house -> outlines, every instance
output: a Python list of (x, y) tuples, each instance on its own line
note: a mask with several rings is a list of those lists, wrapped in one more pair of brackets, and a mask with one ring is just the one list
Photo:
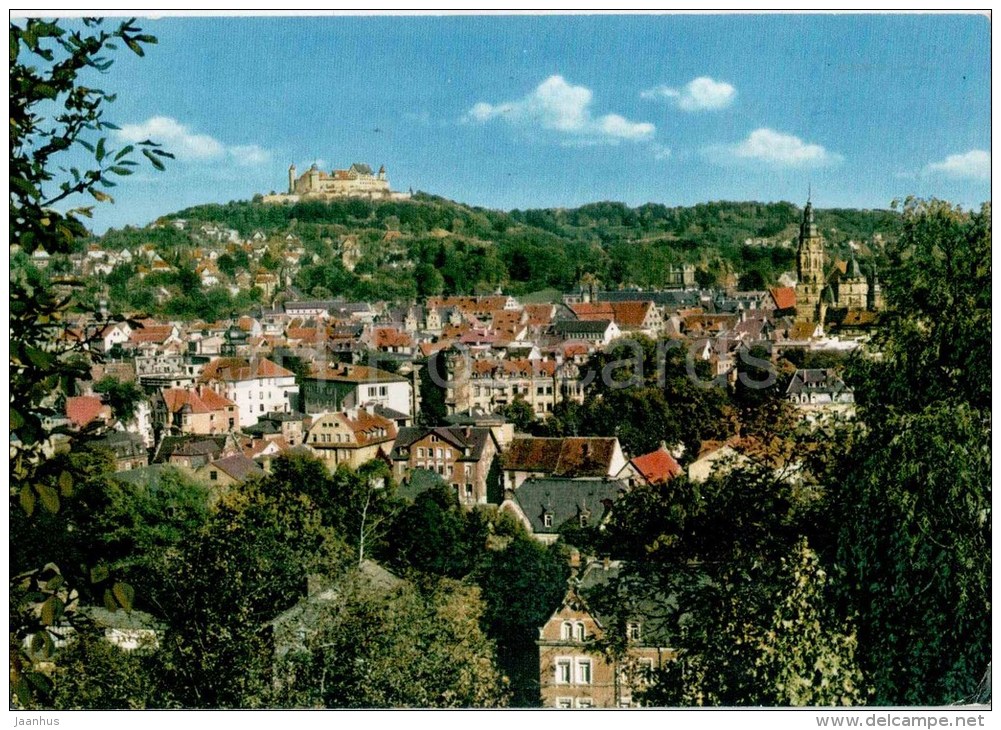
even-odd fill
[(663, 329), (663, 317), (661, 311), (653, 301), (645, 300), (643, 301), (608, 301), (575, 303), (568, 305), (579, 321), (594, 321), (611, 320), (622, 332), (639, 333), (654, 337)]
[(240, 445), (230, 433), (226, 434), (165, 436), (161, 438), (153, 459), (154, 464), (168, 464), (195, 469), (213, 460), (229, 454), (241, 453)]
[(92, 442), (91, 447), (97, 449), (104, 449), (110, 452), (115, 462), (115, 471), (127, 471), (147, 466), (149, 462), (149, 455), (141, 437), (132, 433), (113, 430), (103, 437)]
[(796, 312), (796, 291), (795, 287), (786, 286), (773, 288), (769, 290), (774, 306), (774, 314), (777, 316), (794, 316)]
[(106, 353), (110, 352), (116, 344), (120, 346), (129, 341), (132, 333), (132, 329), (127, 322), (117, 322), (103, 327), (99, 335), (101, 342), (102, 351)]
[(152, 397), (152, 410), (155, 427), (159, 432), (172, 435), (185, 434), (212, 434), (236, 430), (238, 423), (239, 415), (236, 403), (205, 385), (200, 385), (192, 389), (170, 388), (161, 390)]
[(344, 412), (324, 414), (315, 419), (306, 436), (306, 445), (333, 471), (342, 463), (354, 469), (371, 460), (389, 453), (397, 436), (397, 428), (393, 421), (365, 409), (354, 409)]
[(500, 509), (514, 515), (535, 538), (546, 544), (554, 543), (567, 526), (589, 527), (601, 524), (609, 515), (613, 504), (628, 488), (627, 482), (602, 479), (579, 480), (546, 478), (531, 478), (524, 481), (517, 490), (505, 490), (505, 497)]
[(297, 412), (271, 412), (261, 416), (256, 424), (244, 428), (243, 432), (249, 435), (269, 440), (280, 439), (286, 442), (291, 447), (297, 446), (303, 443), (304, 415)]
[[(615, 626), (612, 618), (593, 611), (588, 599), (597, 590), (615, 581), (621, 571), (621, 564), (609, 561), (590, 563), (579, 577), (574, 576), (561, 603), (539, 631), (539, 675), (542, 706), (552, 708), (620, 708), (637, 706), (636, 695), (649, 681), (651, 673), (673, 659), (675, 655), (663, 633), (655, 630), (640, 606), (635, 613), (628, 615), (624, 626)], [(623, 656), (614, 659), (598, 651), (595, 642), (607, 637), (611, 631), (623, 631), (627, 644)]]
[(553, 330), (556, 335), (565, 340), (577, 340), (600, 343), (604, 347), (621, 335), (621, 331), (614, 321), (606, 319), (585, 321), (573, 320), (557, 320), (553, 325)]
[(291, 412), (293, 403), (298, 399), (299, 387), (296, 383), (294, 373), (265, 358), (250, 359), (231, 357), (213, 359), (202, 371), (201, 380), (236, 404), (239, 410), (239, 426), (253, 425), (260, 417), (269, 412)]
[(668, 450), (663, 441), (658, 449), (650, 453), (635, 457), (630, 462), (636, 474), (636, 481), (651, 485), (662, 484), (683, 473), (683, 469)]
[(846, 385), (833, 369), (799, 369), (794, 373), (786, 392), (786, 399), (800, 409), (809, 411), (822, 410), (849, 413), (853, 411), (854, 401), (854, 391)]
[(631, 470), (616, 437), (577, 437), (555, 438), (515, 437), (502, 457), (503, 485), (505, 489), (516, 490), (528, 479), (558, 478), (563, 479), (616, 479), (631, 475)]
[(106, 404), (98, 396), (77, 396), (66, 398), (65, 407), (65, 414), (71, 425), (79, 430), (95, 422), (107, 424), (112, 420), (112, 412), (110, 406)]
[(411, 383), (406, 377), (376, 368), (342, 363), (314, 364), (310, 377), (303, 378), (302, 387), (303, 410), (310, 414), (333, 412), (361, 407), (369, 403), (378, 404), (409, 415), (413, 413), (412, 403), (413, 391)]
[(263, 475), (264, 471), (255, 461), (242, 454), (232, 454), (204, 464), (195, 470), (196, 477), (213, 486), (226, 487), (242, 483), (246, 481)]
[[(460, 503), (468, 506), (488, 503), (488, 477), (491, 465), (500, 448), (493, 430), (485, 427), (457, 426), (431, 428), (411, 427), (400, 429), (390, 454), (390, 459), (394, 475), (400, 483), (406, 480), (414, 469), (425, 469), (436, 473), (456, 491)], [(500, 501), (498, 495), (494, 497), (494, 504)]]
[(745, 466), (752, 461), (738, 449), (739, 443), (737, 439), (731, 439), (725, 442), (715, 441), (703, 442), (697, 458), (688, 465), (688, 477), (691, 482), (699, 483), (707, 481), (713, 475), (727, 472), (735, 466)]

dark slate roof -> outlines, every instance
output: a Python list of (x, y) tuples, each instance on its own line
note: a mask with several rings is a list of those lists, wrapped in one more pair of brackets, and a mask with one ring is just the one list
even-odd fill
[(238, 481), (245, 481), (249, 478), (262, 475), (264, 473), (260, 466), (253, 460), (241, 454), (234, 454), (212, 462), (210, 466), (212, 468), (219, 469)]
[(612, 626), (612, 618), (603, 610), (610, 601), (618, 611), (625, 611), (629, 619), (641, 622), (641, 635), (640, 646), (669, 646), (671, 642), (661, 622), (650, 618), (663, 614), (666, 606), (677, 609), (677, 598), (673, 596), (657, 599), (637, 599), (634, 592), (630, 590), (630, 581), (624, 577), (623, 564), (617, 561), (606, 562), (594, 561), (587, 565), (578, 583), (577, 591), (584, 599), (592, 615), (606, 630)]
[(194, 442), (199, 442), (212, 441), (217, 447), (216, 451), (221, 452), (225, 447), (227, 440), (227, 435), (183, 435), (181, 436), (166, 436), (162, 438), (153, 461), (156, 463), (165, 463), (169, 461), (170, 456), (183, 447)]
[(386, 406), (379, 404), (375, 404), (374, 409), (376, 414), (390, 420), (397, 421), (410, 420), (411, 416), (405, 413), (400, 412)]
[(136, 457), (148, 457), (147, 449), (139, 436), (133, 433), (118, 431), (112, 431), (103, 437), (92, 442), (94, 447), (109, 449), (117, 458)]
[(799, 369), (795, 373), (787, 389), (786, 394), (791, 395), (807, 392), (835, 394), (850, 390), (833, 369)]
[[(530, 522), (533, 532), (537, 534), (557, 534), (561, 526), (571, 520), (578, 521), (583, 513), (588, 513), (588, 525), (599, 524), (613, 503), (626, 489), (625, 481), (598, 480), (543, 479), (527, 479), (514, 493), (513, 498)], [(552, 525), (547, 527), (544, 522), (546, 513), (552, 515)]]
[(555, 331), (559, 334), (563, 335), (582, 334), (604, 334), (610, 325), (610, 320), (560, 320), (555, 322), (553, 326)]
[(360, 174), (371, 175), (373, 174), (372, 168), (368, 164), (362, 163), (353, 163), (350, 169)]
[(555, 477), (580, 478), (607, 476), (617, 440), (613, 437), (583, 437), (549, 438), (524, 437), (514, 439), (502, 457), (503, 468), (509, 470), (546, 473)]
[(475, 427), (437, 427), (433, 428), (413, 427), (400, 428), (391, 453), (391, 460), (405, 460), (409, 458), (400, 454), (399, 448), (409, 446), (429, 433), (433, 433), (446, 442), (461, 450), (469, 449), (469, 455), (460, 456), (456, 461), (467, 461), (474, 462), (480, 460), (488, 440), (494, 438), (489, 428)]
[(259, 436), (281, 434), (281, 428), (272, 421), (261, 419), (255, 424), (241, 428), (243, 432), (250, 435)]

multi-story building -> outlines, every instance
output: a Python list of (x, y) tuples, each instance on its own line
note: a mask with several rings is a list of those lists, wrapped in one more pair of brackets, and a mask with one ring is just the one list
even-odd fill
[(422, 469), (436, 473), (455, 490), (460, 503), (465, 505), (484, 504), (488, 502), (488, 478), (491, 465), (500, 448), (493, 430), (485, 427), (458, 426), (432, 428), (410, 427), (400, 429), (390, 455), (394, 476), (401, 482), (407, 480), (413, 470)]
[[(590, 563), (579, 578), (574, 578), (562, 602), (539, 631), (539, 671), (541, 703), (544, 708), (616, 708), (637, 706), (638, 694), (649, 681), (651, 673), (673, 659), (674, 655), (665, 638), (650, 625), (642, 614), (614, 618), (593, 612), (588, 600), (589, 594), (615, 577), (621, 568), (619, 564), (606, 561)], [(597, 650), (596, 641), (606, 637), (613, 631), (623, 632), (628, 647), (621, 657), (613, 659)]]
[(265, 358), (256, 359), (234, 358), (217, 358), (206, 365), (201, 375), (201, 380), (236, 404), (239, 410), (239, 426), (247, 426), (255, 424), (259, 417), (273, 411), (291, 412), (293, 403), (298, 399), (299, 387), (295, 382), (295, 374)]
[(157, 392), (151, 399), (154, 430), (164, 435), (198, 434), (203, 435), (229, 432), (237, 429), (239, 416), (237, 404), (222, 394), (216, 392), (206, 385), (201, 385), (195, 388), (170, 388)]
[(302, 380), (302, 404), (306, 413), (315, 414), (354, 409), (371, 404), (377, 404), (408, 415), (413, 415), (413, 389), (411, 383), (406, 377), (371, 367), (341, 363), (314, 365), (310, 376)]
[(393, 421), (365, 409), (354, 409), (349, 411), (324, 414), (315, 419), (306, 436), (305, 443), (333, 472), (341, 463), (355, 469), (368, 461), (389, 453), (397, 436), (397, 428)]

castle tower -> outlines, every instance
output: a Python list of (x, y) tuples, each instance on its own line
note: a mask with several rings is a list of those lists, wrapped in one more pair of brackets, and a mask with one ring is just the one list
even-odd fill
[(799, 245), (797, 253), (797, 265), (798, 283), (796, 289), (797, 308), (799, 316), (816, 322), (824, 284), (823, 266), (824, 262), (824, 241), (815, 222), (812, 204), (808, 199), (805, 209), (800, 232)]
[(294, 194), (295, 190), (296, 172), (296, 168), (294, 163), (290, 165), (288, 173), (289, 183), (288, 194)]
[(318, 193), (320, 190), (320, 172), (316, 163), (314, 163), (309, 170), (308, 177), (309, 184), (307, 192), (312, 193)]
[(855, 309), (866, 309), (867, 305), (869, 284), (852, 252), (846, 268), (846, 272), (839, 282), (837, 304), (838, 308)]
[(867, 308), (871, 311), (878, 311), (882, 310), (884, 305), (882, 292), (877, 270), (874, 264), (872, 276), (870, 280), (867, 301)]
[(387, 177), (385, 166), (381, 164), (378, 174), (378, 180), (382, 181), (386, 181)]

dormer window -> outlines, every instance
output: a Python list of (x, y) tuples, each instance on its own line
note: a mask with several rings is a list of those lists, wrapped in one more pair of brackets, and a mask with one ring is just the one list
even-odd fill
[(544, 527), (549, 528), (553, 526), (553, 514), (548, 512), (543, 514), (543, 521)]
[(587, 527), (589, 521), (590, 515), (590, 511), (586, 510), (580, 513), (579, 518), (579, 523), (581, 527)]
[(627, 633), (627, 638), (631, 641), (639, 641), (641, 638), (641, 624), (638, 622), (629, 622), (626, 627)]

